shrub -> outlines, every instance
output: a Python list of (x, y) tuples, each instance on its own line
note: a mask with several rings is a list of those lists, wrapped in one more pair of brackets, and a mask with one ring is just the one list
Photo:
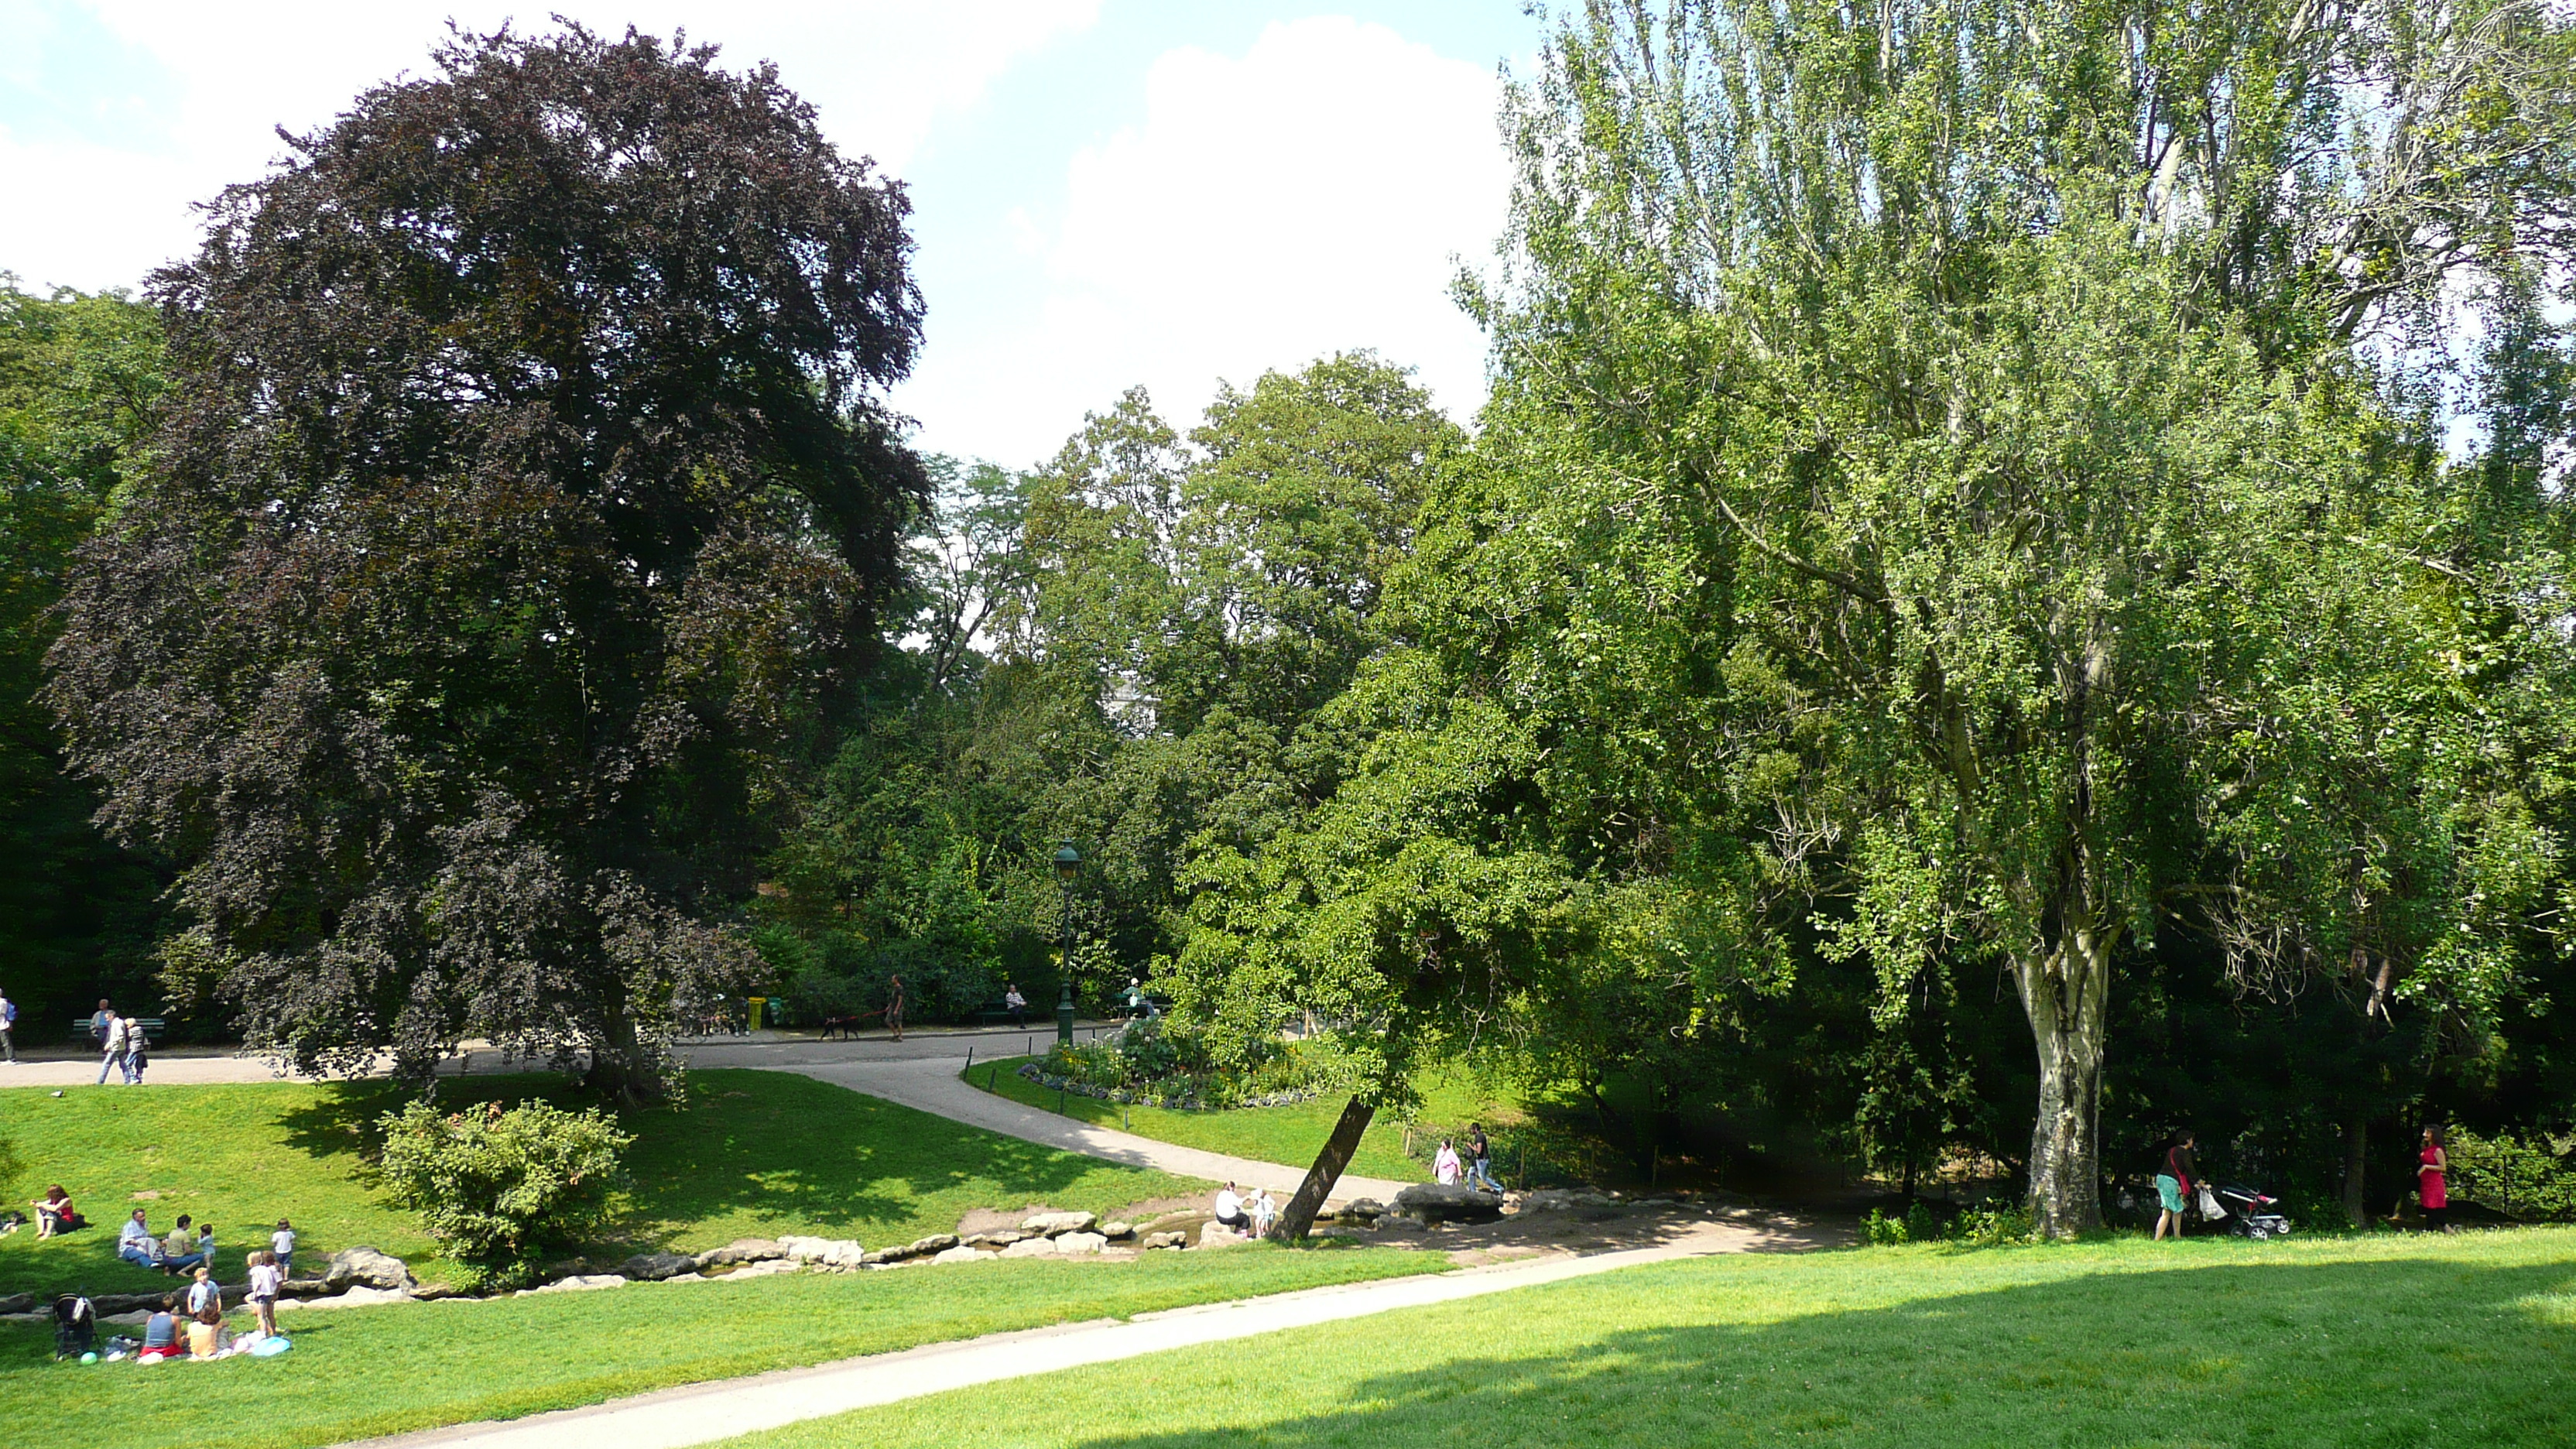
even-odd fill
[(2538, 1134), (2527, 1140), (2507, 1135), (2484, 1137), (2465, 1131), (2454, 1131), (2447, 1145), (2450, 1195), (2522, 1220), (2576, 1220), (2576, 1133), (2561, 1135)]
[(2023, 1208), (1978, 1208), (1963, 1212), (1952, 1225), (1952, 1236), (1957, 1241), (1970, 1247), (1989, 1247), (2033, 1241), (2034, 1226), (2029, 1212)]
[(1873, 1207), (1864, 1221), (1865, 1241), (1872, 1246), (1901, 1245), (1912, 1241), (1905, 1219), (1890, 1216), (1882, 1209)]
[(394, 1202), (420, 1212), (426, 1233), (465, 1269), (472, 1287), (516, 1287), (530, 1280), (535, 1262), (553, 1249), (574, 1247), (608, 1220), (613, 1195), (623, 1183), (621, 1155), (634, 1139), (601, 1110), (571, 1112), (531, 1100), (506, 1110), (498, 1103), (444, 1115), (427, 1102), (379, 1119), (386, 1136), (380, 1168)]

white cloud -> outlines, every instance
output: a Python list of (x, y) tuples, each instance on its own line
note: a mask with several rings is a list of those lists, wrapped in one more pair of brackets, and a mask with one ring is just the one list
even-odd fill
[(1455, 416), (1483, 399), (1483, 338), (1446, 295), (1457, 257), (1481, 265), (1504, 219), (1510, 177), (1495, 125), (1500, 83), (1491, 72), (1416, 44), (1381, 26), (1332, 16), (1271, 25), (1239, 59), (1188, 47), (1163, 53), (1150, 68), (1145, 121), (1073, 156), (1061, 215), (1013, 226), (1041, 254), (1047, 293), (1036, 314), (944, 327), (942, 297), (933, 292), (930, 350), (897, 401), (923, 420), (928, 445), (1026, 463), (1043, 456), (1126, 385), (1143, 381), (1176, 424), (1192, 420), (1222, 377), (1246, 385), (1266, 368), (1290, 369), (1335, 350), (1370, 346), (1409, 366)]
[[(362, 90), (402, 72), (421, 73), (450, 16), (470, 29), (489, 30), (515, 15), (522, 29), (542, 29), (555, 11), (612, 34), (631, 23), (665, 36), (685, 24), (693, 41), (718, 43), (729, 68), (775, 59), (784, 82), (815, 104), (827, 133), (847, 152), (867, 153), (898, 173), (939, 116), (972, 105), (991, 81), (1017, 59), (1095, 21), (1100, 0), (990, 0), (926, 4), (911, 0), (741, 0), (714, 10), (661, 0), (611, 7), (562, 0), (517, 4), (480, 0), (402, 0), (213, 4), (198, 0), (93, 0), (76, 8), (146, 65), (108, 64), (106, 73), (54, 80), (95, 94), (135, 85), (134, 71), (159, 70), (176, 92), (147, 98), (159, 125), (122, 128), (121, 143), (0, 131), (0, 188), (14, 203), (0, 213), (0, 262), (36, 281), (93, 287), (134, 282), (147, 268), (192, 249), (198, 231), (189, 208), (229, 183), (255, 177), (281, 149), (273, 129), (305, 130), (324, 124)], [(60, 46), (65, 25), (9, 28)]]

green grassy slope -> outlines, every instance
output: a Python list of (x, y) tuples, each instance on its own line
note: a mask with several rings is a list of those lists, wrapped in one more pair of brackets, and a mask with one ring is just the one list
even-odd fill
[(1288, 1449), (1602, 1445), (2005, 1446), (2244, 1446), (2248, 1449), (2371, 1449), (2375, 1446), (2558, 1446), (2576, 1442), (2576, 1230), (2542, 1229), (2436, 1238), (2390, 1237), (2263, 1244), (2118, 1242), (1963, 1253), (1924, 1248), (1690, 1261), (1057, 1375), (1019, 1385), (1012, 1414), (991, 1414), (989, 1390), (946, 1394), (727, 1442), (735, 1449), (938, 1444), (954, 1449), (1026, 1446), (1155, 1449), (1224, 1444)]
[(1289, 1250), (1264, 1245), (1208, 1254), (1155, 1253), (1133, 1263), (1015, 1261), (846, 1275), (797, 1274), (731, 1283), (645, 1285), (578, 1293), (281, 1314), (294, 1350), (280, 1357), (162, 1365), (52, 1363), (50, 1329), (0, 1325), (0, 1447), (108, 1444), (130, 1436), (105, 1426), (136, 1426), (143, 1437), (175, 1437), (201, 1449), (287, 1449), (590, 1403), (671, 1385), (747, 1374), (987, 1333), (1447, 1267), (1441, 1255), (1389, 1249)]
[[(41, 1089), (0, 1090), (0, 1128), (23, 1165), (4, 1198), (20, 1202), (61, 1181), (96, 1228), (40, 1243), (30, 1230), (0, 1238), (0, 1291), (141, 1291), (170, 1281), (114, 1257), (116, 1224), (138, 1204), (160, 1232), (182, 1211), (217, 1224), (221, 1276), (239, 1282), (242, 1255), (283, 1215), (298, 1225), (300, 1258), (363, 1242), (408, 1259), (426, 1282), (447, 1272), (410, 1216), (382, 1203), (361, 1156), (375, 1117), (401, 1100), (386, 1083), (76, 1089), (57, 1099)], [(793, 1232), (857, 1237), (871, 1245), (952, 1229), (966, 1209), (1043, 1201), (1062, 1208), (1105, 1212), (1146, 1198), (1205, 1192), (1206, 1184), (1060, 1152), (977, 1130), (793, 1074), (737, 1070), (694, 1073), (680, 1102), (623, 1116), (638, 1140), (628, 1159), (634, 1182), (625, 1246), (697, 1250), (741, 1237)], [(442, 1101), (549, 1096), (572, 1105), (580, 1099), (556, 1077), (527, 1076), (444, 1082)]]
[[(1311, 1164), (1343, 1108), (1343, 1098), (1325, 1097), (1286, 1106), (1195, 1112), (1119, 1104), (1067, 1094), (1061, 1099), (1065, 1116), (1094, 1125), (1120, 1127), (1146, 1137), (1198, 1149), (1293, 1166)], [(1383, 1113), (1373, 1123), (1348, 1170), (1354, 1174), (1400, 1181), (1428, 1181), (1427, 1151), (1419, 1161), (1404, 1154), (1404, 1125)], [(990, 1062), (978, 1061), (963, 1075), (972, 1086), (1054, 1113), (1059, 1107), (1058, 1093), (1016, 1076), (1017, 1067), (1036, 1058), (1010, 1057)], [(1483, 1114), (1490, 1121), (1519, 1115), (1497, 1106), (1467, 1082), (1443, 1078), (1424, 1089), (1423, 1114), (1432, 1121), (1465, 1121)]]

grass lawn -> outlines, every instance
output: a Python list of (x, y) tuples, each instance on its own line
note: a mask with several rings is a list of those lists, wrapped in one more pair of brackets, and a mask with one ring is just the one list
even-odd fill
[(728, 1441), (736, 1449), (914, 1445), (1169, 1448), (1196, 1446), (1642, 1445), (2007, 1446), (2260, 1446), (2264, 1449), (2395, 1449), (2399, 1446), (2559, 1446), (2576, 1442), (2576, 1229), (2535, 1229), (2438, 1238), (2385, 1236), (2272, 1243), (2114, 1241), (1963, 1253), (1928, 1247), (1695, 1260), (1048, 1376), (1013, 1386), (1013, 1412), (993, 1414), (991, 1389), (954, 1392)]
[(1132, 1264), (1022, 1261), (845, 1275), (798, 1274), (730, 1283), (635, 1285), (594, 1292), (287, 1313), (280, 1320), (295, 1349), (282, 1357), (152, 1366), (53, 1364), (50, 1328), (0, 1325), (0, 1446), (106, 1443), (131, 1436), (101, 1426), (150, 1426), (204, 1449), (306, 1446), (590, 1403), (676, 1384), (740, 1375), (1000, 1331), (1446, 1268), (1442, 1255), (1383, 1248), (1290, 1250), (1263, 1245), (1207, 1254), (1154, 1253)]
[[(243, 1254), (283, 1215), (297, 1223), (300, 1260), (364, 1242), (409, 1260), (425, 1282), (449, 1273), (410, 1216), (381, 1202), (361, 1155), (376, 1117), (402, 1099), (387, 1083), (72, 1089), (58, 1099), (40, 1088), (0, 1090), (0, 1129), (23, 1166), (0, 1199), (20, 1203), (61, 1181), (96, 1227), (40, 1243), (29, 1229), (0, 1239), (0, 1292), (142, 1291), (171, 1281), (114, 1257), (116, 1225), (137, 1205), (161, 1233), (181, 1211), (217, 1224), (220, 1277), (239, 1282)], [(625, 1234), (629, 1246), (698, 1250), (738, 1238), (791, 1232), (856, 1237), (871, 1246), (953, 1229), (965, 1210), (1043, 1201), (1059, 1208), (1106, 1212), (1147, 1198), (1203, 1193), (1206, 1183), (1108, 1163), (980, 1131), (794, 1074), (737, 1070), (692, 1073), (684, 1099), (623, 1117), (638, 1139), (628, 1158), (635, 1184)], [(444, 1102), (548, 1096), (571, 1105), (579, 1100), (560, 1078), (540, 1075), (443, 1081)]]
[[(1118, 1104), (1068, 1093), (1063, 1098), (1064, 1116), (1095, 1125), (1123, 1128), (1141, 1136), (1207, 1151), (1298, 1167), (1311, 1164), (1341, 1113), (1345, 1099), (1324, 1096), (1288, 1106), (1194, 1112)], [(1372, 1124), (1348, 1169), (1353, 1174), (1400, 1181), (1429, 1181), (1428, 1152), (1418, 1161), (1404, 1153), (1404, 1126), (1383, 1113)], [(1443, 1079), (1425, 1088), (1423, 1114), (1430, 1121), (1464, 1121), (1482, 1114), (1488, 1124), (1518, 1116), (1460, 1080)], [(1058, 1107), (1058, 1093), (1015, 1075), (1020, 1065), (1037, 1057), (1012, 1057), (974, 1063), (964, 1076), (973, 1086), (1053, 1113)]]

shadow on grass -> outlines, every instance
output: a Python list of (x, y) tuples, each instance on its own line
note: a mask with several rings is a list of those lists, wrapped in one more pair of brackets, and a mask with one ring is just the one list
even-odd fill
[[(1658, 1327), (1606, 1332), (1568, 1351), (1452, 1359), (1424, 1369), (1348, 1380), (1331, 1410), (1275, 1421), (1238, 1417), (1248, 1383), (1311, 1372), (1268, 1355), (1228, 1384), (1190, 1382), (1210, 1373), (1206, 1357), (1130, 1375), (1137, 1404), (1205, 1392), (1223, 1428), (1079, 1438), (1086, 1449), (1165, 1449), (1251, 1441), (1275, 1449), (1442, 1444), (1820, 1444), (1945, 1446), (2246, 1445), (2278, 1446), (2563, 1445), (2576, 1441), (2576, 1330), (2516, 1300), (2570, 1290), (2576, 1263), (2491, 1269), (2435, 1260), (2318, 1265), (2264, 1265), (2100, 1275), (1753, 1324)], [(1625, 1292), (1659, 1298), (1707, 1287), (1664, 1269), (1618, 1274)], [(1551, 1306), (1536, 1292), (1483, 1309), (1503, 1325)], [(1334, 1348), (1335, 1358), (1370, 1350), (1365, 1328)]]
[[(1089, 1179), (1121, 1168), (977, 1129), (799, 1075), (742, 1069), (692, 1072), (682, 1094), (667, 1104), (617, 1112), (621, 1125), (637, 1138), (626, 1160), (632, 1184), (618, 1246), (670, 1246), (702, 1222), (749, 1218), (807, 1230), (910, 1224), (941, 1195), (966, 1192), (988, 1200), (964, 1205), (1010, 1207), (1063, 1194)], [(382, 1082), (346, 1083), (282, 1117), (287, 1145), (320, 1157), (357, 1153), (371, 1160), (382, 1146), (378, 1118), (409, 1101), (408, 1093)], [(452, 1111), (485, 1101), (542, 1099), (573, 1110), (602, 1104), (595, 1095), (555, 1075), (441, 1078), (438, 1102)]]

